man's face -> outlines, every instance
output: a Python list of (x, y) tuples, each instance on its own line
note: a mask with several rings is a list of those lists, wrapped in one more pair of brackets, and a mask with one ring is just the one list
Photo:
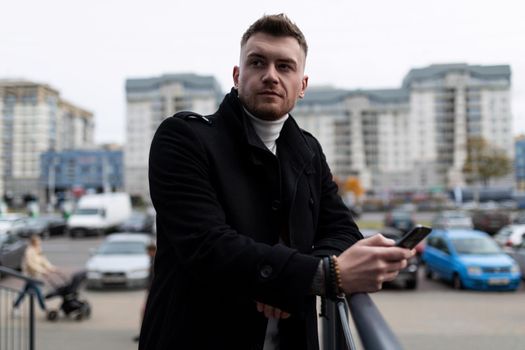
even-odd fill
[(304, 75), (305, 55), (297, 40), (292, 37), (278, 37), (263, 33), (257, 33), (252, 35), (241, 49), (240, 66), (235, 66), (233, 73), (234, 83), (238, 90), (239, 97), (244, 106), (253, 114), (259, 118), (266, 120), (275, 120), (281, 118), (293, 108), (298, 98), (302, 98), (307, 87), (308, 77)]

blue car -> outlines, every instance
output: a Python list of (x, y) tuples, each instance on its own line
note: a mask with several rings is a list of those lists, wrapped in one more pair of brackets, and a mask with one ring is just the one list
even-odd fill
[(451, 282), (454, 288), (459, 289), (463, 288), (485, 290), (515, 290), (519, 287), (521, 276), (519, 266), (511, 257), (504, 253), (489, 235), (483, 232), (469, 229), (460, 229), (440, 230), (436, 229), (428, 236), (426, 246), (421, 258), (426, 265), (426, 277), (431, 278), (435, 276)]

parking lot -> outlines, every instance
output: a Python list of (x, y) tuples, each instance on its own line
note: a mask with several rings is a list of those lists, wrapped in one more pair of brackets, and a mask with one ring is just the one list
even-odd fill
[[(418, 287), (414, 292), (391, 286), (372, 296), (383, 315), (406, 349), (522, 349), (525, 341), (525, 289), (523, 285), (515, 292), (482, 292), (453, 290), (450, 285), (439, 281), (426, 279), (420, 270)], [(46, 321), (42, 311), (37, 310), (37, 349), (44, 350), (73, 348), (80, 350), (97, 348), (121, 350), (128, 349), (136, 349), (136, 344), (132, 340), (139, 330), (140, 314), (145, 294), (144, 290), (113, 290), (109, 291), (82, 291), (82, 297), (87, 299), (93, 307), (92, 318), (80, 322), (63, 318), (55, 322)], [(95, 237), (76, 239), (64, 237), (53, 237), (44, 241), (43, 248), (50, 260), (64, 271), (69, 273), (82, 269), (90, 254), (91, 250), (101, 242), (101, 238)], [(17, 285), (13, 280), (3, 280), (3, 283)], [(57, 300), (51, 300), (49, 306), (56, 306)]]

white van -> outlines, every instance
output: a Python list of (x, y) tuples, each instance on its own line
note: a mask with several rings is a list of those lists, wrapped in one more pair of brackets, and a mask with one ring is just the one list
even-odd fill
[(68, 233), (71, 237), (75, 237), (87, 235), (101, 235), (112, 231), (129, 217), (132, 211), (131, 200), (129, 194), (125, 193), (101, 193), (99, 194), (88, 194), (81, 197), (76, 206), (72, 214), (68, 219), (67, 224), (67, 229)]

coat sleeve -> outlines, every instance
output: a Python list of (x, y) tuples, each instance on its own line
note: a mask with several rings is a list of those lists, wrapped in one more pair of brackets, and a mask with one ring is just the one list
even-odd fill
[(351, 215), (349, 210), (342, 200), (338, 193), (338, 187), (334, 180), (321, 147), (317, 140), (312, 137), (314, 142), (315, 152), (319, 155), (320, 181), (319, 215), (314, 246), (313, 255), (317, 256), (338, 255), (363, 237)]
[[(255, 241), (226, 224), (225, 214), (217, 197), (205, 148), (190, 126), (194, 121), (186, 121), (175, 117), (166, 119), (159, 127), (154, 137), (150, 151), (149, 170), (150, 194), (157, 213), (158, 227), (158, 234), (164, 237), (159, 242), (159, 249), (169, 249), (175, 256), (175, 260), (199, 283), (201, 288), (242, 295), (273, 305), (292, 312), (300, 310), (307, 295), (319, 261), (316, 257), (305, 255), (283, 245), (272, 246)], [(170, 246), (160, 247), (161, 241), (167, 241)]]

